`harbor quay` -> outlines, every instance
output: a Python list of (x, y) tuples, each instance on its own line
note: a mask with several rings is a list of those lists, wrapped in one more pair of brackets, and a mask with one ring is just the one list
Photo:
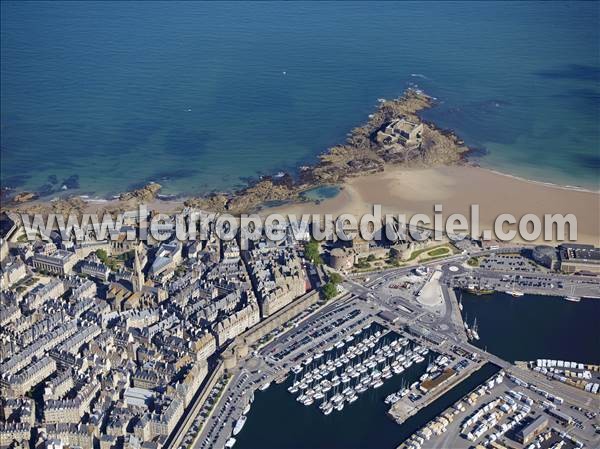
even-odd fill
[(585, 407), (567, 404), (557, 391), (549, 392), (540, 387), (533, 381), (524, 381), (518, 370), (505, 371), (501, 370), (444, 410), (435, 418), (429, 421), (397, 448), (404, 449), (423, 447), (440, 448), (474, 448), (492, 447), (498, 449), (505, 447), (566, 447), (571, 448), (596, 447), (599, 440), (597, 429), (597, 401)]

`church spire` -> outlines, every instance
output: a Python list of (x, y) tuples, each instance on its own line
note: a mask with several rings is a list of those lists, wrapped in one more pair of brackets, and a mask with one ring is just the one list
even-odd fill
[(140, 292), (145, 282), (144, 276), (139, 258), (138, 252), (138, 248), (136, 246), (134, 249), (134, 275), (132, 280), (133, 290), (135, 292)]

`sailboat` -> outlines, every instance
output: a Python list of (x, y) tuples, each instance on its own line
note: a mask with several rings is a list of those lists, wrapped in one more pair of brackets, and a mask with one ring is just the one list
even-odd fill
[(506, 291), (506, 293), (514, 297), (520, 297), (524, 296), (524, 293), (515, 289), (514, 288), (515, 284), (514, 282), (512, 283), (513, 289), (511, 290)]
[(465, 329), (467, 336), (469, 340), (472, 340), (473, 338), (472, 330), (469, 328), (468, 324), (468, 320), (467, 315), (465, 315), (464, 324)]
[(475, 340), (479, 340), (480, 338), (478, 332), (478, 330), (477, 321), (475, 317), (474, 322), (471, 331), (472, 335)]
[(460, 311), (463, 311), (462, 297), (462, 293), (460, 290), (459, 293), (458, 306)]

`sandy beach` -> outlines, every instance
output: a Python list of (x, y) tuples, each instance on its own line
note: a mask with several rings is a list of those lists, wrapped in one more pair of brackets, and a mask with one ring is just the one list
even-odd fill
[[(345, 181), (339, 194), (333, 198), (323, 200), (319, 203), (309, 202), (290, 203), (281, 206), (262, 209), (260, 215), (265, 216), (270, 213), (291, 214), (330, 214), (336, 217), (345, 212), (359, 217), (373, 211), (373, 204), (381, 205), (383, 214), (404, 214), (409, 218), (418, 212), (433, 218), (435, 204), (443, 205), (443, 223), (450, 214), (459, 213), (470, 219), (470, 205), (479, 204), (480, 216), (480, 230), (493, 229), (494, 221), (499, 214), (512, 214), (518, 221), (523, 215), (532, 213), (543, 219), (544, 214), (574, 214), (577, 218), (577, 242), (600, 245), (600, 193), (581, 189), (532, 181), (473, 166), (462, 165), (431, 168), (411, 169), (401, 167), (387, 166), (383, 172), (350, 178)], [(136, 208), (136, 201), (111, 200), (100, 202), (83, 202), (82, 211), (86, 213), (102, 213), (108, 210), (132, 210)], [(144, 203), (150, 211), (165, 213), (175, 213), (183, 210), (183, 199), (160, 200), (155, 198)], [(53, 210), (55, 203), (38, 200), (23, 206), (30, 213)], [(510, 229), (518, 228), (514, 224)]]
[(598, 245), (600, 241), (600, 193), (530, 181), (472, 166), (451, 166), (438, 168), (412, 169), (389, 167), (382, 173), (349, 179), (343, 186), (343, 190), (336, 197), (322, 201), (320, 204), (310, 203), (288, 205), (267, 209), (262, 213), (314, 213), (338, 215), (344, 213), (359, 215), (371, 212), (374, 204), (380, 204), (384, 213), (404, 213), (408, 216), (417, 213), (423, 213), (433, 217), (435, 204), (442, 204), (444, 219), (453, 213), (459, 213), (469, 217), (470, 204), (479, 204), (481, 229), (492, 229), (495, 218), (502, 213), (510, 213), (518, 219), (525, 214), (532, 213), (542, 218), (544, 214), (573, 214), (577, 217), (578, 229), (578, 243), (589, 243)]

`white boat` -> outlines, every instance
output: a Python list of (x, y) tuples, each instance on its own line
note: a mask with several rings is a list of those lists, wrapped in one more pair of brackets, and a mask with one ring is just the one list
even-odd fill
[(245, 415), (242, 415), (238, 420), (235, 425), (232, 433), (233, 433), (234, 436), (238, 434), (242, 429), (244, 426), (246, 422), (247, 418)]
[(507, 291), (506, 293), (514, 297), (520, 297), (524, 296), (524, 293), (516, 290), (509, 290), (511, 291)]
[(268, 382), (264, 384), (259, 387), (260, 390), (263, 391), (269, 388), (269, 387), (271, 383), (272, 382)]
[(249, 402), (244, 409), (242, 413), (245, 415), (249, 412), (251, 408), (251, 404)]
[(471, 329), (471, 334), (473, 338), (473, 339), (478, 340), (480, 339), (480, 337), (478, 333), (478, 328), (476, 318)]
[(396, 393), (392, 393), (385, 398), (384, 402), (387, 404), (392, 404), (398, 401), (399, 398), (397, 394)]
[(235, 445), (236, 441), (236, 439), (232, 437), (226, 441), (224, 448), (229, 449), (230, 449)]
[(580, 302), (581, 300), (581, 298), (576, 296), (567, 296), (566, 295), (565, 300), (573, 302)]
[(358, 393), (362, 393), (366, 391), (368, 387), (363, 384), (361, 384), (356, 387), (356, 392)]

